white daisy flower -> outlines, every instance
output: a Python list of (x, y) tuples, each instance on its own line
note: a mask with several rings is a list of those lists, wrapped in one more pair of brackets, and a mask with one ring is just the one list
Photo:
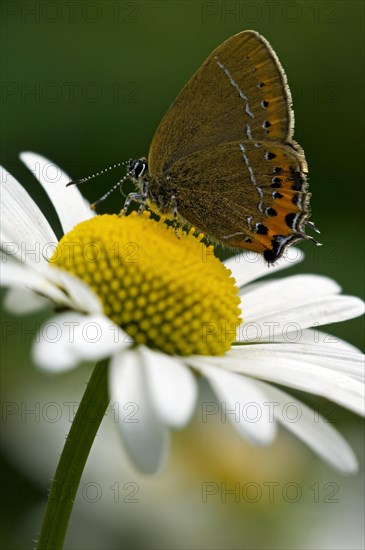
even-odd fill
[[(357, 463), (351, 448), (337, 431), (314, 411), (274, 384), (300, 390), (326, 398), (359, 414), (364, 414), (363, 356), (349, 343), (336, 340), (312, 328), (353, 318), (363, 313), (363, 302), (355, 297), (343, 296), (336, 282), (326, 277), (314, 275), (297, 275), (261, 282), (262, 277), (290, 266), (302, 259), (302, 253), (293, 247), (269, 270), (263, 259), (244, 252), (222, 264), (191, 232), (177, 239), (172, 230), (143, 216), (94, 216), (88, 204), (76, 187), (65, 188), (70, 178), (46, 159), (32, 153), (23, 153), (20, 158), (38, 179), (50, 198), (58, 215), (65, 235), (59, 243), (45, 216), (21, 185), (6, 170), (2, 172), (1, 210), (2, 214), (1, 239), (3, 251), (2, 284), (10, 288), (5, 298), (7, 307), (18, 314), (25, 314), (51, 303), (60, 311), (41, 327), (33, 348), (35, 362), (48, 372), (61, 372), (75, 367), (82, 361), (109, 359), (109, 393), (113, 403), (138, 405), (137, 422), (124, 422), (121, 416), (119, 425), (127, 452), (137, 467), (147, 473), (156, 472), (164, 462), (168, 447), (169, 429), (183, 428), (192, 416), (197, 400), (197, 374), (205, 377), (216, 395), (219, 414), (225, 414), (239, 433), (257, 446), (273, 442), (277, 424), (281, 423), (334, 467), (345, 473), (356, 471)], [(218, 409), (203, 403), (202, 414), (215, 414)], [(288, 406), (295, 404), (294, 417), (289, 415)]]

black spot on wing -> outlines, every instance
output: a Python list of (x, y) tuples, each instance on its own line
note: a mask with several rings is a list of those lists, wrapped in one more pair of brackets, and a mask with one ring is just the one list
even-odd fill
[(257, 234), (266, 235), (268, 234), (268, 228), (264, 225), (260, 223), (257, 223), (256, 226), (256, 232)]
[(292, 229), (295, 221), (296, 215), (295, 213), (290, 213), (286, 215), (285, 220), (288, 227)]

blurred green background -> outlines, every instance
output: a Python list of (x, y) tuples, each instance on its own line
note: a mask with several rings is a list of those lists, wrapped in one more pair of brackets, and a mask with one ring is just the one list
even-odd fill
[[(335, 277), (346, 293), (363, 295), (364, 258), (363, 245), (364, 191), (363, 146), (364, 124), (364, 4), (360, 1), (169, 1), (28, 1), (3, 1), (2, 10), (1, 163), (18, 178), (44, 210), (58, 233), (61, 228), (44, 192), (18, 159), (19, 152), (29, 150), (44, 154), (76, 179), (128, 158), (146, 155), (155, 129), (176, 94), (213, 49), (231, 35), (245, 29), (256, 29), (270, 41), (286, 71), (293, 96), (296, 124), (295, 139), (303, 146), (309, 166), (313, 218), (321, 231), (322, 248), (301, 244), (307, 259), (290, 272), (311, 272)], [(78, 498), (65, 548), (127, 549), (192, 548), (262, 549), (277, 548), (364, 548), (362, 475), (343, 479), (282, 430), (270, 449), (254, 449), (239, 439), (227, 425), (202, 426), (197, 419), (187, 431), (174, 435), (168, 468), (156, 479), (141, 478), (127, 463), (111, 421), (105, 423), (89, 461), (84, 485), (91, 490)], [(54, 424), (37, 415), (7, 417), (2, 438), (3, 549), (32, 548), (45, 500), (45, 490), (53, 473), (69, 424), (65, 414)], [(55, 380), (37, 372), (30, 362), (31, 330), (50, 313), (20, 320), (22, 330), (2, 340), (2, 401), (42, 408), (45, 403), (79, 401), (91, 369), (86, 366)], [(257, 483), (264, 493), (257, 503), (230, 497), (222, 504), (219, 494), (202, 501), (203, 482), (228, 485)], [(332, 406), (329, 415), (354, 447), (361, 462), (363, 453), (363, 425), (356, 417)], [(358, 319), (327, 329), (361, 348), (363, 344), (363, 321)], [(108, 174), (83, 186), (82, 193), (93, 202), (123, 174), (123, 170)], [(289, 502), (282, 490), (287, 483), (298, 483), (303, 495), (295, 502)], [(102, 205), (105, 212), (119, 211), (123, 198), (117, 193)], [(138, 484), (138, 503), (129, 503), (127, 482)], [(280, 483), (274, 502), (270, 502), (264, 483)], [(326, 413), (327, 403), (303, 397)], [(3, 323), (20, 321), (3, 312)]]

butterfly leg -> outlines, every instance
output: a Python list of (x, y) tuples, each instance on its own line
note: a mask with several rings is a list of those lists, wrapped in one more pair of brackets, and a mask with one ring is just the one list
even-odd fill
[(140, 206), (138, 210), (138, 214), (140, 214), (145, 210), (146, 206), (146, 202), (148, 194), (148, 182), (144, 180), (143, 185), (141, 197), (141, 202)]
[(172, 194), (171, 198), (173, 209), (173, 224), (176, 236), (178, 237), (176, 238), (180, 238), (178, 232), (178, 221), (177, 216), (178, 214), (176, 196)]
[(127, 195), (123, 208), (120, 213), (120, 215), (125, 215), (127, 212), (129, 206), (132, 201), (141, 201), (143, 197), (143, 194), (139, 193), (132, 192)]
[(125, 215), (127, 212), (129, 206), (132, 201), (136, 201), (141, 203), (139, 208), (138, 211), (139, 214), (142, 213), (146, 206), (146, 202), (148, 193), (148, 184), (147, 182), (143, 182), (143, 184), (142, 193), (138, 193), (134, 192), (128, 194), (125, 201), (124, 206), (120, 214), (121, 215)]

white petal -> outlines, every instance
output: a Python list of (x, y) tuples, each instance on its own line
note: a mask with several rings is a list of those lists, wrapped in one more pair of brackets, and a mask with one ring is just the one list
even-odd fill
[(294, 275), (278, 279), (260, 282), (259, 284), (241, 290), (243, 309), (246, 315), (253, 319), (260, 317), (266, 314), (269, 306), (271, 310), (279, 310), (285, 308), (303, 304), (315, 298), (338, 294), (341, 290), (340, 286), (332, 279), (322, 276), (303, 274), (305, 275)]
[(361, 315), (364, 310), (364, 303), (357, 297), (337, 295), (341, 288), (333, 280), (323, 277), (308, 275), (299, 275), (278, 280), (268, 281), (242, 292), (242, 314), (244, 321), (237, 333), (237, 341), (243, 342), (272, 340), (274, 335), (278, 334), (284, 337), (291, 332), (300, 332), (309, 327), (338, 322)]
[(345, 474), (354, 473), (357, 471), (357, 460), (351, 448), (345, 440), (324, 418), (301, 402), (284, 392), (261, 381), (260, 385), (262, 389), (269, 397), (271, 406), (277, 420), (281, 422), (287, 429), (291, 431), (323, 459), (330, 464), (336, 469)]
[(51, 304), (49, 300), (26, 288), (10, 288), (7, 292), (4, 299), (4, 307), (11, 313), (17, 315), (23, 315), (35, 312), (50, 306)]
[[(210, 365), (212, 358), (200, 356), (198, 362), (192, 362), (208, 380), (218, 398), (221, 409), (222, 421), (229, 420), (237, 431), (252, 443), (256, 445), (266, 445), (272, 442), (275, 436), (276, 431), (274, 422), (270, 421), (269, 415), (269, 411), (263, 404), (268, 400), (266, 395), (258, 386), (255, 380), (250, 379)], [(190, 364), (191, 358), (188, 359)]]
[(25, 264), (9, 256), (2, 255), (3, 262), (1, 265), (1, 285), (17, 289), (28, 289), (48, 298), (57, 304), (72, 307), (72, 301), (56, 285), (49, 281), (43, 273), (49, 264)]
[(60, 220), (64, 233), (68, 232), (77, 224), (92, 217), (93, 213), (86, 205), (85, 200), (78, 189), (76, 185), (72, 186), (66, 188), (66, 184), (71, 180), (59, 167), (49, 160), (42, 156), (31, 152), (24, 152), (19, 156), (23, 162), (40, 182), (51, 200)]
[(20, 261), (12, 257), (2, 253), (1, 258), (1, 286), (8, 287), (21, 287), (25, 288), (34, 285), (38, 285), (40, 280), (45, 279), (38, 272)]
[[(32, 356), (34, 363), (41, 369), (50, 373), (57, 373), (67, 371), (76, 367), (79, 361), (75, 356), (71, 347), (65, 334), (65, 329), (59, 321), (60, 316), (63, 323), (62, 316), (65, 314), (61, 314), (42, 326), (37, 335), (33, 343)], [(70, 316), (70, 322), (75, 323), (80, 322), (82, 318), (81, 314), (74, 313), (64, 315)], [(73, 330), (73, 324), (66, 326), (69, 331)]]
[(180, 428), (186, 425), (193, 413), (197, 397), (197, 386), (196, 381), (190, 369), (184, 365), (182, 361), (176, 357), (172, 357), (162, 353), (150, 350), (149, 348), (144, 347), (140, 349), (143, 356), (146, 371), (148, 388), (157, 413), (163, 423), (174, 428)]
[(47, 263), (37, 264), (35, 263), (27, 265), (11, 257), (3, 254), (1, 257), (2, 262), (1, 267), (1, 286), (16, 287), (30, 289), (38, 293), (47, 297), (56, 303), (62, 305), (66, 305), (73, 309), (89, 313), (102, 313), (103, 309), (100, 300), (90, 287), (79, 278), (51, 264)]
[(38, 333), (33, 351), (34, 361), (44, 370), (56, 372), (70, 369), (82, 361), (92, 360), (96, 361), (113, 355), (131, 344), (130, 337), (126, 334), (109, 319), (102, 315), (84, 315), (74, 312), (67, 312), (56, 316), (42, 326)]
[[(361, 355), (355, 354), (346, 354), (340, 357), (341, 365), (335, 363), (335, 359), (327, 355), (327, 348), (323, 352), (316, 346), (312, 346), (312, 351), (308, 350), (306, 355), (299, 353), (285, 355), (284, 349), (287, 345), (275, 344), (263, 344), (259, 345), (251, 345), (235, 346), (223, 357), (211, 358), (214, 364), (233, 371), (305, 391), (316, 395), (320, 395), (349, 409), (359, 414), (364, 415), (364, 386), (360, 381), (344, 373), (349, 369), (359, 369), (359, 364), (362, 360)], [(194, 358), (193, 366), (201, 358)], [(320, 365), (327, 361), (327, 367)], [(338, 350), (336, 357), (341, 356)], [(327, 368), (330, 363), (332, 368)]]
[(261, 254), (248, 251), (243, 252), (230, 258), (224, 262), (225, 266), (231, 270), (238, 287), (241, 287), (257, 279), (267, 275), (272, 275), (274, 272), (291, 267), (302, 261), (304, 257), (303, 251), (295, 247), (289, 247), (285, 252), (285, 254), (273, 265), (268, 265)]
[(332, 370), (335, 376), (336, 372), (348, 375), (349, 376), (364, 381), (364, 358), (362, 354), (356, 350), (348, 349), (344, 347), (332, 347), (321, 344), (304, 344), (300, 343), (296, 344), (280, 343), (282, 344), (265, 344), (265, 353), (269, 354), (273, 357), (281, 356), (288, 361), (296, 361), (299, 356), (306, 365), (311, 364), (315, 368), (320, 366)]
[(296, 313), (301, 306), (306, 306), (319, 298), (338, 294), (341, 290), (335, 281), (326, 277), (311, 275), (296, 275), (276, 280), (265, 281), (241, 290), (241, 304), (242, 314), (245, 320), (244, 324), (259, 322), (262, 323), (267, 319), (271, 321), (284, 312), (288, 311), (288, 315), (293, 311)]
[[(356, 353), (361, 353), (361, 350), (353, 345), (339, 338), (333, 334), (329, 334), (315, 329), (305, 329), (299, 333), (297, 337), (293, 339), (293, 334), (290, 334), (288, 339), (285, 335), (276, 334), (270, 341), (277, 343), (293, 344), (293, 340), (301, 344), (317, 345), (326, 347), (333, 350), (335, 348), (344, 351)], [(289, 340), (291, 336), (292, 340)]]
[(40, 271), (46, 278), (64, 289), (68, 295), (73, 308), (82, 311), (90, 313), (102, 313), (103, 309), (101, 302), (90, 286), (80, 279), (72, 274), (64, 270), (58, 268), (53, 265), (48, 264), (40, 266)]
[(45, 256), (49, 258), (58, 242), (58, 241), (53, 231), (44, 215), (30, 196), (11, 174), (8, 173), (4, 168), (0, 167), (1, 173), (1, 241), (3, 250), (8, 254), (17, 258), (24, 262), (45, 262)]
[(112, 358), (110, 367), (109, 382), (110, 393), (113, 408), (118, 410), (119, 425), (125, 447), (130, 457), (137, 468), (144, 473), (151, 474), (158, 472), (165, 463), (168, 447), (169, 435), (167, 429), (161, 422), (154, 408), (148, 389), (142, 354), (136, 350), (122, 352)]

